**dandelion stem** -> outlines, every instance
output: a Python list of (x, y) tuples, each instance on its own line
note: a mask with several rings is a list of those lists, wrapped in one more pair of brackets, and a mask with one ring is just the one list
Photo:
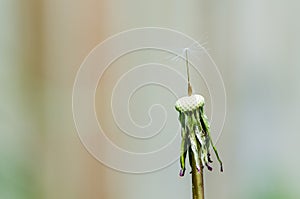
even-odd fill
[(192, 173), (191, 172), (192, 178), (192, 191), (193, 199), (204, 199), (204, 189), (203, 172), (203, 167), (201, 161), (201, 157), (200, 160), (200, 171), (197, 170), (196, 163), (194, 159), (194, 156), (192, 152), (190, 158)]

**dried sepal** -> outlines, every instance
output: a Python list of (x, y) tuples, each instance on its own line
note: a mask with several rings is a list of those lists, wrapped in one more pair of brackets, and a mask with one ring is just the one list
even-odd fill
[(191, 165), (191, 159), (193, 156), (197, 168), (200, 172), (200, 167), (207, 166), (208, 170), (212, 170), (212, 167), (208, 164), (212, 163), (210, 156), (210, 147), (211, 145), (221, 166), (221, 171), (223, 171), (223, 165), (216, 148), (213, 143), (210, 134), (210, 128), (208, 120), (204, 112), (203, 105), (204, 107), (204, 98), (200, 95), (194, 95), (190, 96), (181, 98), (176, 102), (175, 107), (179, 114), (179, 119), (181, 126), (181, 132), (182, 140), (180, 154), (180, 166), (181, 164), (180, 176), (183, 176), (186, 170), (185, 163), (187, 152), (189, 153), (189, 160)]
[(185, 167), (185, 161), (187, 153), (187, 134), (185, 126), (185, 117), (183, 113), (180, 113), (179, 118), (181, 125), (182, 125), (181, 129), (181, 133), (182, 139), (181, 144), (180, 157), (180, 161), (181, 169), (179, 174), (180, 176), (184, 176), (186, 168)]
[(210, 133), (210, 126), (206, 115), (204, 114), (203, 110), (204, 109), (200, 110), (201, 118), (200, 116), (201, 120), (201, 124), (202, 122), (204, 125), (204, 130), (206, 131), (207, 135), (208, 136), (206, 136), (210, 143), (213, 149), (218, 161), (220, 165), (220, 171), (223, 172), (223, 164), (220, 158), (217, 150), (212, 140)]

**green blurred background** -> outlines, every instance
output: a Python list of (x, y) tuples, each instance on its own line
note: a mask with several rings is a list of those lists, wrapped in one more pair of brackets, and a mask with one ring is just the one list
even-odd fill
[(72, 117), (72, 107), (71, 102), (72, 88), (76, 73), (82, 61), (92, 48), (109, 36), (127, 29), (148, 26), (156, 26), (174, 29), (187, 34), (205, 44), (219, 68), (225, 83), (227, 95), (227, 114), (225, 126), (217, 145), (225, 165), (225, 171), (222, 175), (217, 171), (205, 174), (206, 198), (239, 199), (300, 199), (300, 177), (299, 132), (300, 69), (300, 2), (291, 0), (254, 0), (250, 1), (232, 0), (228, 1), (202, 0), (147, 0), (25, 0), (0, 0), (0, 172), (0, 199), (7, 199), (62, 199), (103, 198), (107, 199), (126, 198), (130, 199), (147, 198), (190, 198), (190, 178), (178, 178), (178, 163), (156, 172), (137, 175), (122, 173), (110, 169), (99, 163), (86, 151), (78, 138)]

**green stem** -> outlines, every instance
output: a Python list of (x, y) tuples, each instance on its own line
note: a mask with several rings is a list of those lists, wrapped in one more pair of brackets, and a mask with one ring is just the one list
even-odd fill
[[(190, 162), (191, 160), (192, 176), (192, 189), (193, 199), (204, 199), (204, 189), (203, 172), (203, 166), (200, 166), (200, 172), (197, 170), (196, 163), (194, 159), (194, 156), (192, 152), (191, 158)], [(201, 164), (199, 165), (202, 165), (202, 163), (200, 162)], [(199, 160), (201, 161), (201, 159)]]

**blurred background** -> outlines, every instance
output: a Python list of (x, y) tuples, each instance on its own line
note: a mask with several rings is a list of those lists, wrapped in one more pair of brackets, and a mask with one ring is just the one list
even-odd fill
[[(128, 174), (113, 170), (100, 163), (89, 154), (79, 140), (72, 117), (72, 89), (77, 70), (85, 57), (97, 44), (118, 32), (133, 28), (151, 26), (170, 28), (184, 33), (203, 43), (218, 66), (226, 87), (227, 99), (227, 115), (225, 125), (217, 145), (225, 166), (225, 172), (220, 174), (217, 169), (211, 173), (205, 172), (205, 184), (206, 198), (243, 199), (293, 199), (300, 198), (299, 181), (300, 177), (299, 134), (300, 128), (298, 120), (300, 113), (299, 105), (300, 95), (300, 55), (300, 12), (300, 5), (299, 1), (267, 0), (237, 1), (193, 0), (186, 1), (174, 0), (153, 0), (149, 1), (133, 0), (26, 0), (0, 0), (0, 186), (0, 199), (69, 198), (76, 199), (87, 198), (91, 199), (102, 198), (109, 199), (126, 198), (130, 199), (147, 198), (191, 198), (190, 181), (188, 175), (184, 178), (178, 178), (179, 165), (177, 162), (166, 168), (155, 172), (144, 174)], [(108, 81), (102, 85), (108, 89), (110, 85)], [(177, 119), (170, 124), (178, 125)], [(127, 140), (118, 140), (124, 144)]]

